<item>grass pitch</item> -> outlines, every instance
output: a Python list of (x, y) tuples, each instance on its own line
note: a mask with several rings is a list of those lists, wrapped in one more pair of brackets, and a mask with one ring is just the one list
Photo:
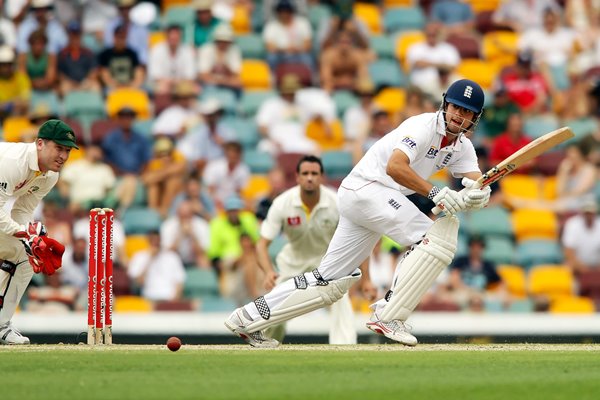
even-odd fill
[(18, 347), (0, 347), (1, 384), (0, 399), (170, 399), (303, 399), (435, 399), (529, 399), (533, 400), (564, 399), (575, 400), (600, 398), (600, 346), (590, 345), (419, 345), (415, 349), (393, 345), (325, 346), (299, 346), (287, 345), (275, 350), (260, 350), (239, 346), (188, 346), (184, 345), (179, 352), (172, 353), (163, 346), (134, 346), (118, 345), (92, 348), (84, 345), (45, 345)]

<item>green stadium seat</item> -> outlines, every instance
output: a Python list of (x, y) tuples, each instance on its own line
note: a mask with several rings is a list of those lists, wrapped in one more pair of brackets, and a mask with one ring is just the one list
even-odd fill
[(233, 300), (217, 296), (202, 297), (200, 312), (230, 312), (236, 308), (237, 304)]
[(346, 177), (353, 167), (352, 153), (345, 151), (327, 151), (322, 154), (322, 161), (325, 174), (328, 178), (336, 180)]
[(462, 231), (459, 231), (459, 233), (457, 241), (457, 248), (455, 256), (456, 257), (454, 258), (468, 255), (468, 243), (466, 235), (462, 234)]
[(29, 107), (30, 111), (34, 111), (39, 108), (42, 107), (46, 109), (54, 115), (58, 116), (63, 114), (62, 106), (60, 101), (57, 95), (54, 91), (40, 91), (32, 90), (29, 102)]
[(551, 66), (549, 69), (551, 77), (555, 86), (559, 90), (564, 90), (569, 89), (571, 85), (569, 75), (567, 69), (565, 65), (561, 65), (557, 66)]
[(258, 34), (250, 34), (246, 35), (240, 35), (235, 38), (235, 42), (241, 50), (243, 58), (254, 59), (265, 59), (266, 53), (265, 45), (262, 37)]
[(149, 119), (145, 120), (136, 120), (133, 126), (134, 129), (138, 132), (142, 134), (152, 140), (153, 140), (153, 136), (152, 129), (154, 123), (154, 119)]
[(332, 97), (334, 102), (336, 106), (338, 116), (343, 117), (343, 116), (347, 109), (358, 104), (359, 104), (359, 100), (356, 95), (354, 95), (351, 91), (345, 90), (338, 90), (333, 93)]
[(122, 218), (123, 225), (126, 235), (139, 234), (146, 234), (151, 231), (159, 230), (162, 222), (159, 214), (154, 209), (139, 207), (137, 208), (130, 208), (125, 211)]
[(518, 244), (516, 250), (516, 263), (525, 267), (525, 268), (529, 268), (535, 265), (544, 264), (558, 264), (562, 262), (563, 258), (559, 244), (555, 241), (551, 240), (539, 240), (525, 240)]
[(540, 137), (547, 133), (557, 129), (560, 127), (560, 122), (555, 116), (551, 115), (539, 115), (537, 116), (529, 117), (525, 119), (523, 129), (526, 135), (533, 139)]
[(87, 48), (95, 54), (96, 54), (100, 53), (103, 49), (103, 43), (100, 42), (97, 37), (94, 33), (85, 33), (82, 37), (82, 45)]
[(133, 207), (138, 207), (142, 208), (147, 206), (147, 194), (146, 187), (141, 180), (138, 180), (135, 196), (133, 201), (131, 205)]
[(466, 220), (466, 230), (471, 234), (476, 234), (486, 236), (492, 235), (508, 237), (513, 237), (513, 228), (508, 211), (501, 207), (489, 207), (468, 214), (468, 218)]
[(97, 119), (104, 118), (105, 114), (105, 104), (103, 98), (99, 93), (92, 91), (73, 91), (66, 94), (64, 98), (64, 110), (66, 115), (70, 117), (77, 118), (89, 116)]
[(249, 91), (244, 92), (242, 96), (238, 105), (238, 113), (242, 116), (249, 117), (253, 118), (264, 101), (268, 99), (277, 95), (274, 91), (268, 90), (266, 91)]
[(236, 133), (237, 139), (244, 148), (244, 149), (253, 150), (260, 140), (260, 136), (255, 121), (250, 119), (235, 117), (228, 117), (222, 120), (222, 123)]
[(574, 134), (575, 137), (562, 144), (563, 146), (573, 144), (578, 142), (584, 137), (594, 132), (598, 129), (598, 125), (595, 119), (591, 117), (587, 117), (583, 118), (563, 121), (563, 126), (569, 126)]
[(202, 101), (208, 99), (215, 99), (219, 101), (224, 110), (225, 114), (231, 115), (235, 114), (238, 106), (236, 97), (235, 93), (231, 90), (223, 88), (213, 87), (205, 87), (202, 92), (199, 100)]
[(194, 298), (219, 297), (219, 284), (217, 275), (213, 268), (209, 269), (199, 268), (194, 267), (186, 270), (186, 278), (184, 283), (183, 292), (184, 297), (189, 298)]
[(529, 313), (534, 311), (534, 305), (532, 301), (528, 299), (524, 299), (520, 300), (516, 300), (510, 303), (507, 311), (511, 312), (522, 313)]
[(244, 153), (244, 163), (249, 166), (250, 169), (253, 174), (265, 174), (269, 172), (274, 166), (275, 162), (272, 155), (268, 153), (257, 150), (245, 150)]
[(369, 70), (369, 74), (374, 85), (379, 88), (385, 86), (403, 87), (406, 86), (406, 78), (401, 70), (397, 61), (389, 60), (378, 60), (371, 63), (368, 68)]
[(383, 35), (378, 36), (370, 36), (370, 47), (374, 50), (377, 55), (379, 59), (386, 59), (395, 60), (395, 47), (394, 40), (389, 36)]
[(498, 236), (490, 236), (485, 238), (486, 245), (484, 252), (484, 258), (489, 260), (497, 264), (513, 264), (515, 259), (515, 248), (512, 240), (506, 237)]
[(178, 25), (182, 27), (183, 31), (183, 41), (188, 44), (193, 44), (193, 27), (195, 16), (195, 12), (191, 7), (185, 6), (173, 6), (167, 10), (162, 19), (163, 28), (169, 25)]
[(383, 20), (384, 27), (386, 32), (391, 33), (408, 30), (423, 30), (426, 20), (425, 15), (421, 8), (417, 6), (418, 7), (397, 7), (386, 10)]
[(597, 202), (600, 203), (600, 182), (598, 182), (595, 187), (594, 191), (596, 199)]
[(331, 16), (331, 12), (329, 8), (325, 5), (317, 4), (318, 5), (313, 5), (309, 7), (308, 12), (308, 18), (313, 28), (313, 30), (317, 30), (320, 26), (323, 20), (328, 20)]

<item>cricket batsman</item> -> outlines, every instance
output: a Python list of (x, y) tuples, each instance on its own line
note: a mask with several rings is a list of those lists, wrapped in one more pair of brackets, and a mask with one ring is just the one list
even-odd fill
[[(339, 223), (327, 250), (318, 268), (278, 284), (271, 292), (234, 311), (225, 322), (226, 327), (255, 347), (276, 347), (279, 343), (274, 339), (264, 336), (264, 329), (316, 309), (336, 303), (361, 276), (359, 266), (367, 258), (382, 235), (386, 235), (403, 246), (413, 246), (410, 252), (398, 262), (391, 288), (385, 296), (371, 306), (373, 313), (366, 327), (404, 345), (415, 346), (418, 340), (407, 329), (405, 322), (438, 275), (451, 263), (456, 251), (459, 222), (456, 213), (469, 209), (479, 209), (487, 205), (490, 195), (490, 187), (478, 188), (474, 181), (481, 176), (473, 144), (465, 134), (473, 132), (483, 111), (484, 92), (475, 81), (464, 79), (452, 83), (444, 95), (439, 110), (434, 113), (425, 113), (409, 118), (374, 144), (342, 182), (338, 191)], [(435, 172), (447, 167), (455, 177), (461, 177), (466, 190), (461, 193), (446, 187), (440, 188), (427, 181)], [(433, 221), (405, 197), (414, 193), (425, 195), (446, 213)]]
[[(45, 227), (39, 221), (33, 221), (33, 212), (42, 199), (57, 183), (59, 172), (69, 157), (71, 149), (77, 147), (73, 130), (62, 121), (53, 119), (46, 122), (40, 127), (36, 141), (32, 143), (0, 143), (0, 344), (29, 344), (30, 340), (11, 325), (11, 319), (34, 272), (52, 275), (62, 264), (64, 245), (47, 236)], [(9, 214), (4, 206), (11, 197), (15, 201)]]

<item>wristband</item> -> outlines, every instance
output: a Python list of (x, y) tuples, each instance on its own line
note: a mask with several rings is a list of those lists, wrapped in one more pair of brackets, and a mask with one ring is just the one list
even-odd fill
[(437, 195), (440, 191), (440, 190), (437, 186), (433, 186), (428, 195), (428, 199), (433, 200)]

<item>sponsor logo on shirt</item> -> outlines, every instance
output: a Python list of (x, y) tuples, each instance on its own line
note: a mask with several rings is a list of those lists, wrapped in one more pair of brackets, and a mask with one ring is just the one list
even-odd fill
[(8, 185), (6, 182), (0, 182), (0, 190), (4, 191), (5, 192), (7, 191)]
[(395, 200), (393, 199), (389, 199), (388, 202), (388, 204), (392, 206), (394, 209), (398, 210), (401, 206), (401, 204)]
[(426, 155), (426, 158), (428, 158), (432, 159), (436, 157), (439, 151), (435, 146), (431, 146)]
[(297, 226), (301, 225), (301, 217), (299, 216), (295, 216), (297, 217), (289, 217), (287, 218), (287, 222), (288, 226)]
[(412, 149), (416, 148), (417, 145), (413, 138), (406, 136), (408, 137), (404, 137), (401, 142), (405, 144)]

